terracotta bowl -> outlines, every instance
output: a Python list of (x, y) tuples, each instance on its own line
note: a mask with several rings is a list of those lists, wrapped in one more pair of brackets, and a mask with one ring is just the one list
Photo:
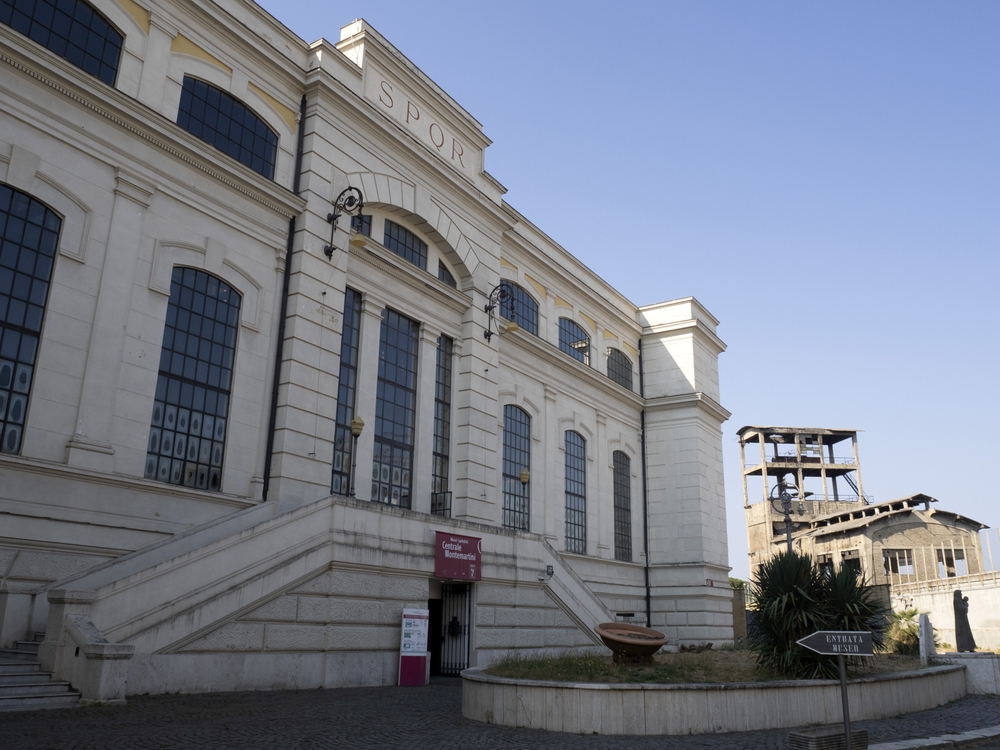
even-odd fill
[(594, 626), (594, 630), (601, 638), (604, 643), (613, 653), (613, 661), (618, 662), (652, 663), (652, 656), (669, 641), (662, 632), (641, 626), (615, 622), (606, 622)]

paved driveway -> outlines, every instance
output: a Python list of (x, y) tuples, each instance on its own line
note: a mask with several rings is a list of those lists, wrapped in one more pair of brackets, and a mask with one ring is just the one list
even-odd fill
[[(318, 750), (328, 748), (401, 748), (416, 750), (435, 748), (526, 748), (578, 750), (716, 748), (730, 750), (767, 750), (787, 747), (787, 730), (718, 735), (658, 737), (583, 736), (485, 725), (462, 718), (460, 680), (439, 681), (426, 688), (378, 688), (134, 697), (124, 707), (93, 707), (34, 712), (0, 713), (0, 749), (5, 750), (205, 749), (220, 750)], [(872, 744), (1000, 725), (1000, 696), (970, 696), (947, 706), (888, 720), (857, 723), (869, 729)]]

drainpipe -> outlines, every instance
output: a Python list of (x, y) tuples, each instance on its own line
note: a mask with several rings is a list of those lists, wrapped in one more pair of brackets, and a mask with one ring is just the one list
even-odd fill
[[(642, 408), (640, 418), (641, 432), (640, 436), (641, 458), (642, 489), (643, 525), (643, 536), (645, 564), (644, 568), (645, 588), (646, 619), (647, 627), (652, 627), (651, 618), (651, 594), (649, 556), (648, 505), (647, 471), (646, 432), (646, 420), (645, 407)], [(644, 387), (644, 370), (641, 337), (638, 343), (640, 396), (645, 400)]]
[[(263, 481), (262, 500), (267, 501), (270, 481), (276, 426), (281, 365), (283, 360), (283, 347), (285, 335), (294, 236), (296, 229), (296, 217), (292, 216), (289, 221), (280, 308), (282, 314), (279, 323), (273, 375), (271, 400)], [(302, 95), (300, 106), (293, 187), (293, 192), (298, 196), (300, 188), (305, 125), (306, 97)]]

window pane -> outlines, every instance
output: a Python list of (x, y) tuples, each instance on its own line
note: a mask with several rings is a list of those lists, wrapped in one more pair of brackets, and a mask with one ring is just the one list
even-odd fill
[(417, 323), (387, 308), (382, 315), (379, 354), (379, 375), (377, 383), (375, 436), (372, 475), (372, 500), (409, 508), (411, 503), (414, 438), (418, 327)]
[(110, 85), (114, 84), (124, 37), (119, 33), (95, 10), (83, 0), (62, 0), (59, 4), (59, 12), (55, 10), (52, 3), (46, 0), (0, 0), (0, 21), (32, 39), (73, 64)]
[(565, 530), (567, 551), (582, 554), (586, 554), (586, 443), (582, 436), (573, 431), (566, 431), (565, 436)]
[(354, 417), (362, 298), (355, 290), (347, 288), (345, 298), (340, 363), (340, 367), (334, 444), (331, 493), (346, 495), (350, 493), (350, 474), (352, 461), (353, 439), (350, 428), (350, 423)]
[(632, 538), (630, 497), (631, 493), (631, 478), (630, 459), (626, 454), (620, 451), (614, 451), (613, 456), (614, 523), (615, 559), (628, 562), (632, 562)]
[(385, 220), (384, 246), (420, 268), (426, 271), (427, 259), (427, 245), (407, 229), (389, 220)]
[(501, 285), (502, 295), (498, 312), (506, 319), (517, 323), (519, 327), (534, 335), (538, 335), (538, 304), (522, 287), (509, 281), (502, 281)]
[[(231, 378), (211, 363), (213, 352), (219, 350), (226, 361), (232, 361), (235, 347), (235, 323), (204, 324), (205, 318), (193, 312), (195, 307), (204, 310), (206, 304), (225, 309), (227, 319), (238, 320), (241, 297), (225, 283), (202, 271), (177, 267), (173, 270), (170, 297), (162, 344), (161, 361), (151, 423), (154, 427), (148, 444), (145, 477), (164, 482), (213, 491), (221, 490), (222, 465)], [(216, 325), (220, 326), (224, 343), (214, 343)]]
[(607, 374), (610, 379), (629, 390), (633, 390), (633, 372), (632, 363), (624, 353), (617, 349), (611, 348), (608, 352), (608, 370)]
[(590, 360), (590, 340), (585, 331), (575, 322), (567, 318), (559, 318), (559, 346), (562, 351), (589, 366)]
[(451, 508), (449, 486), (450, 422), (452, 363), (453, 342), (451, 338), (442, 335), (438, 339), (436, 371), (433, 459), (432, 470), (432, 513), (449, 516)]
[(502, 526), (509, 528), (529, 530), (530, 492), (530, 482), (522, 483), (520, 477), (522, 470), (530, 471), (530, 416), (517, 406), (507, 405), (504, 409), (504, 434), (502, 470), (502, 491), (503, 495)]
[[(277, 134), (268, 127), (264, 121), (226, 92), (194, 78), (185, 77), (177, 123), (185, 129), (269, 179), (273, 179)], [(262, 154), (270, 154), (265, 159)]]
[(0, 453), (16, 453), (20, 452), (39, 339), (50, 282), (52, 261), (38, 252), (42, 231), (58, 232), (61, 222), (58, 216), (44, 205), (25, 193), (0, 185), (0, 227), (6, 227), (0, 252)]

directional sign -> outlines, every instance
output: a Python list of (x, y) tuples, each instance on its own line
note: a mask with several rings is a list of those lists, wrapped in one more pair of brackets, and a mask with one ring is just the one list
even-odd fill
[(818, 631), (797, 641), (797, 644), (823, 655), (849, 656), (874, 656), (872, 632), (862, 631)]

